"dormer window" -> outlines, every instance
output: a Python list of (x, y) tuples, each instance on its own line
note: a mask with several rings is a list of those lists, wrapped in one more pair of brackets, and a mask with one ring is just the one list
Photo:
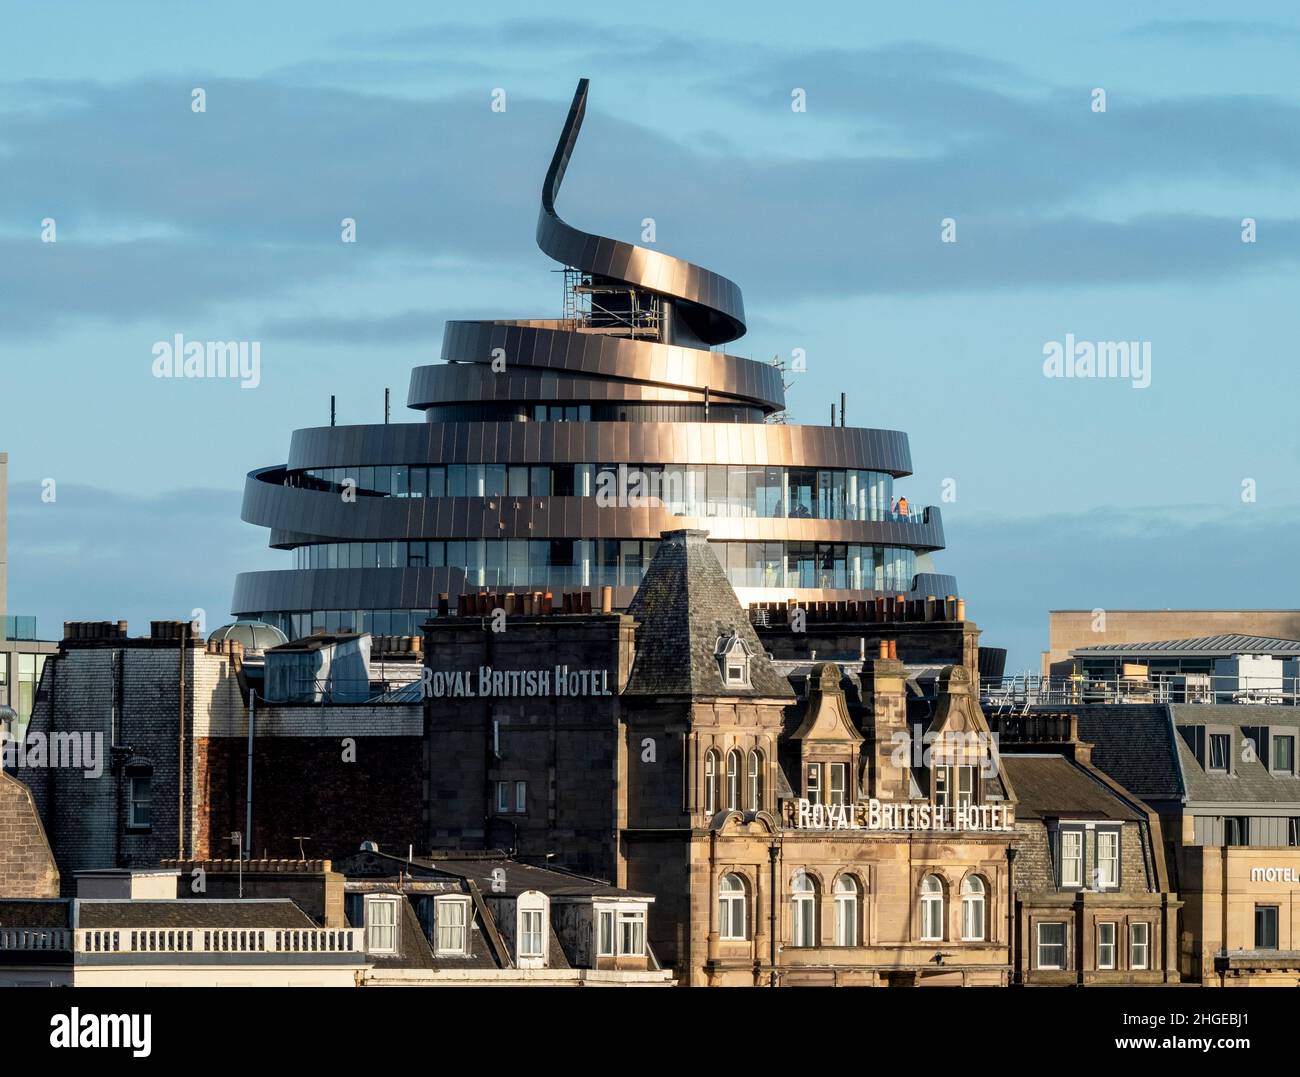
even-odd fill
[(718, 662), (724, 686), (729, 689), (751, 689), (750, 663), (753, 653), (747, 643), (738, 634), (730, 633), (719, 637), (715, 649), (715, 656)]

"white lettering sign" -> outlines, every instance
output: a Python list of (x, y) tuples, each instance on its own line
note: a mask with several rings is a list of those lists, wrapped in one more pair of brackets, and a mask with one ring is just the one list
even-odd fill
[(911, 831), (978, 831), (1011, 832), (1014, 824), (1012, 808), (1010, 804), (975, 804), (944, 808), (925, 803), (884, 803), (873, 797), (867, 803), (822, 805), (800, 797), (794, 803), (792, 818), (795, 829), (824, 830)]
[(609, 682), (608, 671), (600, 669), (571, 669), (566, 665), (557, 665), (551, 670), (502, 670), (483, 665), (476, 671), (437, 671), (425, 666), (422, 672), (422, 694), (424, 698), (465, 698), (609, 696), (613, 694)]
[(1270, 867), (1266, 868), (1251, 868), (1250, 876), (1251, 882), (1282, 882), (1295, 883), (1300, 882), (1300, 878), (1295, 867)]

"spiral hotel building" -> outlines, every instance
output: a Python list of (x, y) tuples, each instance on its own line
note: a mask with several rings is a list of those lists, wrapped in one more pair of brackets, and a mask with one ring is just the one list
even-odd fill
[(938, 508), (895, 512), (895, 481), (911, 473), (907, 435), (889, 430), (787, 424), (782, 368), (722, 351), (745, 332), (745, 313), (738, 285), (716, 273), (650, 249), (578, 231), (559, 217), (554, 205), (583, 121), (588, 82), (579, 84), (544, 184), (536, 238), (541, 250), (564, 266), (564, 310), (557, 320), (449, 321), (439, 364), (413, 369), (407, 403), (425, 422), (312, 428), (295, 431), (286, 464), (256, 470), (247, 477), (242, 518), (270, 529), (271, 547), (293, 551), (294, 568), (239, 574), (232, 607), (237, 617), (269, 620), (295, 639), (316, 630), (413, 634), (446, 594), (454, 610), (459, 594), (478, 591), (560, 591), (612, 586), (616, 607), (629, 603), (664, 530), (704, 528), (741, 602), (861, 600), (879, 594), (956, 595), (954, 578), (930, 572), (929, 554), (945, 544)]

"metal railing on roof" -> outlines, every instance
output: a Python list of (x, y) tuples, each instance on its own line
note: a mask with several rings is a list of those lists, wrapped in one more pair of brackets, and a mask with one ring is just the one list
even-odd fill
[(106, 928), (84, 929), (50, 928), (0, 928), (0, 951), (41, 952), (72, 952), (81, 954), (161, 953), (231, 954), (340, 953), (361, 953), (363, 929), (265, 928), (215, 928), (178, 927), (174, 928)]
[(1232, 704), (1297, 706), (1300, 702), (1300, 677), (1186, 674), (1165, 677), (1123, 676), (1108, 678), (1081, 676), (1046, 678), (1036, 675), (1023, 674), (996, 680), (981, 681), (981, 702), (999, 713), (1011, 713), (1031, 707), (1094, 704)]

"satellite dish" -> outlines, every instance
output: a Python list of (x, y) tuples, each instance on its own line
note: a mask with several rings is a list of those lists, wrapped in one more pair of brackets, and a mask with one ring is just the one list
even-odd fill
[(360, 847), (361, 851), (375, 853), (379, 852), (379, 847), (377, 843), (367, 840), (362, 843)]

